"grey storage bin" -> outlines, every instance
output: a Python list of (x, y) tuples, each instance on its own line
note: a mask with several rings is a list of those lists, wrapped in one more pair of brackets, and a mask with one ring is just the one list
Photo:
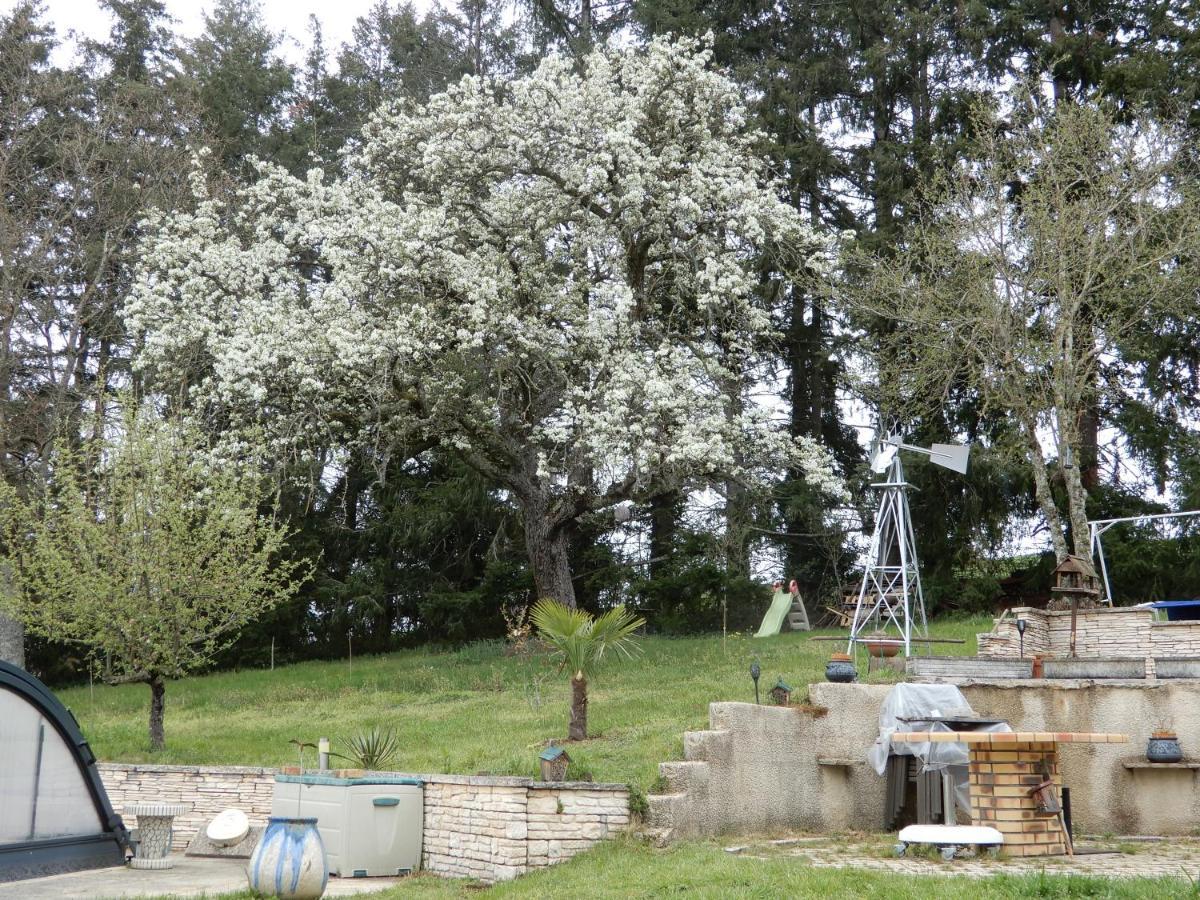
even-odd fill
[(417, 871), (420, 867), (423, 826), (423, 783), (417, 779), (382, 776), (343, 778), (314, 773), (301, 775), (276, 775), (272, 800), (272, 815), (316, 817), (318, 830), (325, 846), (330, 873), (344, 877), (391, 876)]

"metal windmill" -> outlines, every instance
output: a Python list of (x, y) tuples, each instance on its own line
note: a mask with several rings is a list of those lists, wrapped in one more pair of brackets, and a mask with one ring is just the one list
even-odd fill
[(906, 444), (897, 432), (878, 436), (872, 444), (871, 468), (874, 473), (884, 475), (884, 480), (870, 486), (880, 492), (879, 508), (871, 541), (869, 558), (860, 588), (850, 633), (848, 652), (853, 653), (856, 643), (901, 644), (905, 656), (910, 656), (912, 639), (929, 637), (907, 492), (910, 486), (906, 481), (899, 451), (904, 450), (924, 454), (935, 464), (962, 474), (967, 470), (969, 446), (935, 443), (929, 449)]

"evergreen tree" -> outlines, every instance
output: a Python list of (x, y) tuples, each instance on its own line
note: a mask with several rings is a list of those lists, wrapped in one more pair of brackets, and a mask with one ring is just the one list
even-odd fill
[(218, 0), (211, 13), (205, 13), (205, 32), (191, 43), (182, 57), (182, 69), (196, 95), (205, 125), (207, 142), (215, 149), (221, 166), (235, 172), (244, 172), (244, 160), (253, 155), (272, 159), (284, 138), (285, 125), (295, 77), (293, 69), (279, 54), (280, 36), (271, 32), (264, 22), (258, 0)]

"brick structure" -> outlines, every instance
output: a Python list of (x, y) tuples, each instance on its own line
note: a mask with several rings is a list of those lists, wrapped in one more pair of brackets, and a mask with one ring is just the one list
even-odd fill
[(1010, 856), (1040, 856), (1065, 854), (1071, 844), (1058, 812), (1050, 813), (1039, 810), (1038, 802), (1031, 792), (1048, 780), (1052, 785), (1056, 801), (1060, 803), (1062, 783), (1058, 762), (1058, 743), (1121, 744), (1128, 742), (1130, 736), (1121, 733), (1039, 732), (988, 733), (980, 732), (900, 732), (891, 736), (894, 743), (958, 742), (967, 743), (969, 754), (969, 791), (973, 825), (994, 827), (1004, 835), (1003, 851)]
[[(510, 879), (531, 870), (563, 861), (630, 826), (628, 785), (572, 782), (547, 783), (521, 777), (433, 775), (409, 775), (424, 781), (424, 820), (423, 869), (440, 875), (476, 878), (487, 883)], [(192, 803), (192, 811), (175, 819), (174, 849), (182, 850), (198, 830), (221, 810), (233, 807), (245, 811), (252, 824), (263, 825), (270, 814), (275, 770), (266, 768), (99, 764), (100, 773), (116, 811), (135, 802), (158, 801)], [(129, 816), (125, 825), (136, 828), (136, 817)]]
[[(1076, 654), (1080, 658), (1125, 658), (1129, 659), (1200, 658), (1200, 621), (1156, 621), (1150, 608), (1124, 607), (1078, 610), (1077, 617)], [(1018, 607), (1009, 610), (996, 620), (992, 631), (978, 636), (978, 652), (981, 657), (998, 658), (1017, 658), (1020, 653), (1020, 640), (1016, 625), (1018, 619), (1025, 619), (1024, 653), (1027, 658), (1036, 655), (1065, 658), (1070, 655), (1071, 612)]]
[(1056, 746), (1053, 742), (1017, 742), (1010, 745), (972, 745), (970, 751), (969, 778), (972, 824), (994, 827), (1005, 836), (1004, 853), (1014, 856), (1060, 855), (1066, 853), (1067, 841), (1059, 816), (1038, 813), (1036, 802), (1029, 791), (1047, 780), (1052, 781), (1057, 795), (1061, 797), (1062, 780), (1059, 773)]

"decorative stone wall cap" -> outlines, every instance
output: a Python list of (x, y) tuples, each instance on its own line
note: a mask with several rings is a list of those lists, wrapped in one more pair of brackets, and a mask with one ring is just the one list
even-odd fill
[(1130, 735), (1117, 733), (1065, 732), (1019, 732), (999, 733), (950, 731), (952, 732), (893, 732), (891, 739), (893, 743), (945, 742), (994, 744), (1046, 742), (1069, 743), (1127, 743)]
[(172, 817), (182, 815), (192, 810), (194, 804), (188, 803), (136, 802), (124, 806), (123, 811), (128, 814), (143, 817)]
[(416, 778), (403, 776), (367, 775), (352, 777), (342, 777), (317, 773), (293, 774), (275, 774), (275, 781), (283, 783), (297, 783), (315, 785), (350, 786), (361, 785), (380, 785), (423, 786), (423, 780)]
[(629, 792), (629, 785), (620, 783), (602, 783), (577, 781), (547, 782), (535, 781), (527, 786), (532, 790), (578, 790), (625, 793)]
[(97, 762), (97, 766), (103, 769), (153, 773), (208, 774), (274, 775), (276, 769), (262, 767), (177, 765), (110, 762)]

